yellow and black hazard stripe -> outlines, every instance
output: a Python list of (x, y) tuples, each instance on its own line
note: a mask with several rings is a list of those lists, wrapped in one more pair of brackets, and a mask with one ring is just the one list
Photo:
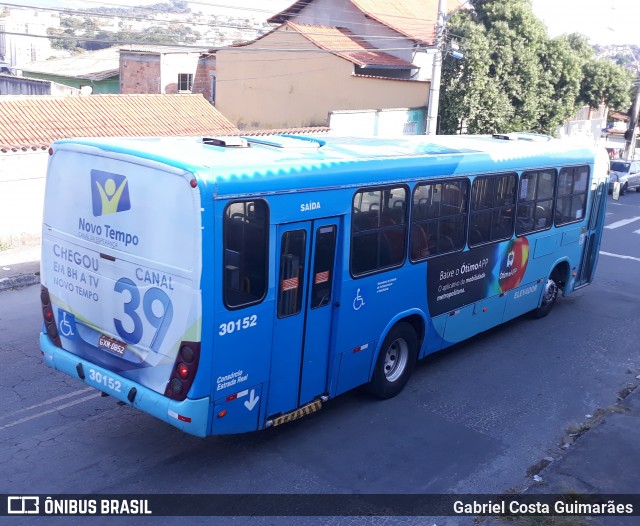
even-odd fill
[(322, 400), (315, 400), (291, 412), (283, 414), (277, 417), (272, 420), (274, 427), (303, 417), (313, 413), (321, 409), (322, 407)]

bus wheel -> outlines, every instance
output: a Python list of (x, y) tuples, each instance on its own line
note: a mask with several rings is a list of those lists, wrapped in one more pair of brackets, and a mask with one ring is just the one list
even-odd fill
[(367, 386), (367, 390), (372, 394), (382, 399), (387, 399), (395, 396), (403, 390), (411, 375), (416, 362), (418, 347), (418, 341), (415, 331), (411, 325), (405, 322), (400, 322), (393, 327), (387, 335), (381, 348), (371, 380)]
[(558, 283), (555, 276), (552, 276), (548, 278), (543, 295), (541, 305), (533, 311), (533, 316), (536, 318), (542, 318), (549, 314), (553, 307), (558, 297), (559, 291)]

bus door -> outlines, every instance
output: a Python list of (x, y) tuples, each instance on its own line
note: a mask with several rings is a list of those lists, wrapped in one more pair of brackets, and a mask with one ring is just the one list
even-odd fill
[(574, 289), (587, 284), (593, 280), (593, 276), (597, 261), (605, 217), (606, 199), (608, 183), (602, 180), (594, 180), (592, 183), (591, 193), (592, 201), (588, 223), (584, 233), (584, 244), (581, 264)]
[(327, 380), (334, 292), (336, 257), (336, 246), (340, 223), (339, 217), (281, 225), (277, 226), (276, 259), (277, 285), (276, 306), (267, 415), (291, 411), (327, 392), (328, 386)]

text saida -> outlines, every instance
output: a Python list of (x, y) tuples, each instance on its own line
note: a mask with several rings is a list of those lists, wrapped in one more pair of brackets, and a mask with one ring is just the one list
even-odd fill
[(303, 212), (321, 209), (321, 203), (319, 202), (311, 202), (307, 203), (304, 203), (300, 205), (300, 211)]

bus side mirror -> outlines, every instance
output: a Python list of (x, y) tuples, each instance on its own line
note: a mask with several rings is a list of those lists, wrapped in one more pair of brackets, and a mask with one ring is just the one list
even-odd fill
[(613, 185), (612, 197), (614, 200), (618, 200), (620, 195), (620, 190), (621, 186), (619, 181), (615, 181)]

